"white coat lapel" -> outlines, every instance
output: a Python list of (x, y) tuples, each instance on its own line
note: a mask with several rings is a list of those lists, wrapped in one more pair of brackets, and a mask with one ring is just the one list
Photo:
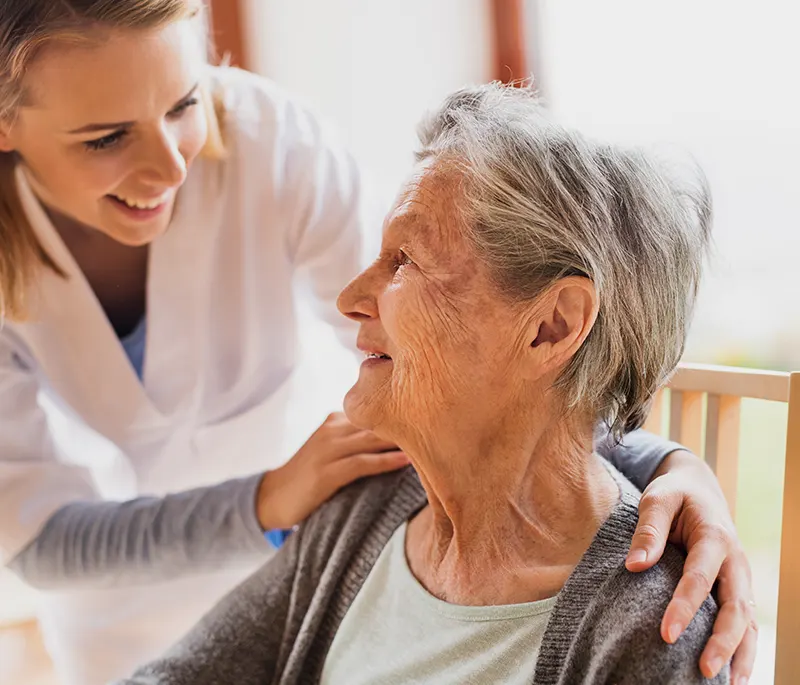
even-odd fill
[(186, 182), (180, 191), (174, 216), (166, 233), (151, 245), (148, 290), (148, 335), (145, 354), (144, 382), (151, 400), (163, 412), (170, 414), (188, 412), (195, 418), (202, 397), (209, 360), (208, 349), (210, 328), (211, 288), (214, 283), (211, 261), (214, 242), (217, 236), (222, 202), (220, 202), (218, 164), (196, 160)]
[[(120, 445), (149, 428), (160, 430), (184, 418), (189, 420), (198, 401), (202, 350), (191, 349), (182, 341), (203, 339), (199, 333), (203, 287), (192, 288), (185, 277), (201, 248), (186, 240), (187, 227), (182, 218), (184, 211), (196, 199), (181, 197), (171, 230), (151, 246), (147, 294), (148, 338), (146, 343), (144, 385), (139, 380), (97, 298), (27, 183), (23, 169), (17, 171), (17, 185), (25, 211), (42, 246), (67, 275), (66, 280), (48, 269), (42, 269), (37, 276), (37, 288), (32, 299), (30, 320), (20, 327), (24, 338), (32, 348), (54, 390), (94, 428)], [(193, 212), (186, 212), (190, 224)], [(209, 279), (201, 277), (200, 282), (207, 283)]]

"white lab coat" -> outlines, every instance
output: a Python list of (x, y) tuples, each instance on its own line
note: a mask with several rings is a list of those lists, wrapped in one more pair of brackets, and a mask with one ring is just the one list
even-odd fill
[[(94, 294), (18, 170), (18, 186), (26, 212), (43, 247), (67, 273), (66, 280), (43, 268), (32, 293), (30, 321), (6, 324), (0, 334), (0, 562), (6, 563), (28, 543), (55, 509), (70, 501), (157, 494), (182, 490), (264, 470), (281, 435), (290, 378), (296, 363), (296, 323), (292, 284), (297, 273), (306, 275), (321, 312), (348, 337), (355, 331), (335, 310), (335, 298), (360, 265), (359, 182), (354, 164), (304, 110), (272, 84), (258, 76), (230, 69), (214, 69), (213, 80), (224, 94), (227, 156), (224, 161), (196, 160), (180, 193), (172, 225), (151, 247), (147, 293), (147, 335), (143, 383), (139, 381)], [(251, 569), (233, 566), (229, 571), (177, 579), (156, 585), (47, 594), (40, 616), (47, 644), (66, 683), (94, 685), (128, 673), (134, 666), (161, 653)], [(117, 447), (113, 460), (76, 466), (49, 430), (39, 393), (43, 393)]]

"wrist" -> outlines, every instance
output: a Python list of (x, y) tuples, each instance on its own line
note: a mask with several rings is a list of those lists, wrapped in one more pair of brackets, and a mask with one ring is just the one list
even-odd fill
[(275, 481), (279, 480), (278, 470), (265, 472), (262, 477), (257, 491), (256, 504), (256, 512), (259, 524), (264, 532), (283, 528), (279, 511), (280, 507), (277, 505), (275, 493), (278, 488)]
[(718, 482), (715, 475), (709, 466), (701, 459), (696, 455), (685, 449), (678, 449), (671, 452), (664, 458), (654, 474), (651, 482), (661, 476), (668, 474), (677, 475), (686, 473), (688, 478), (705, 480), (714, 485), (716, 489), (719, 489)]

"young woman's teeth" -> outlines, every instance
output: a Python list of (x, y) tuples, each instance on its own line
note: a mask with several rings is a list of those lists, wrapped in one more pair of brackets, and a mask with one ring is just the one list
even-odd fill
[(143, 201), (119, 197), (118, 195), (114, 197), (128, 206), (128, 207), (136, 209), (151, 210), (160, 206), (166, 201), (166, 196), (163, 196), (154, 200), (147, 201)]

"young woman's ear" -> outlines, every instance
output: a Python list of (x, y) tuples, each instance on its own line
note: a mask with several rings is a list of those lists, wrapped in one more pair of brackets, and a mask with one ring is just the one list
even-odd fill
[(578, 277), (569, 277), (560, 280), (551, 287), (537, 302), (534, 316), (531, 322), (529, 335), (530, 345), (529, 356), (534, 376), (540, 376), (563, 366), (575, 355), (588, 336), (597, 319), (598, 309), (598, 299), (594, 284), (588, 278)]

